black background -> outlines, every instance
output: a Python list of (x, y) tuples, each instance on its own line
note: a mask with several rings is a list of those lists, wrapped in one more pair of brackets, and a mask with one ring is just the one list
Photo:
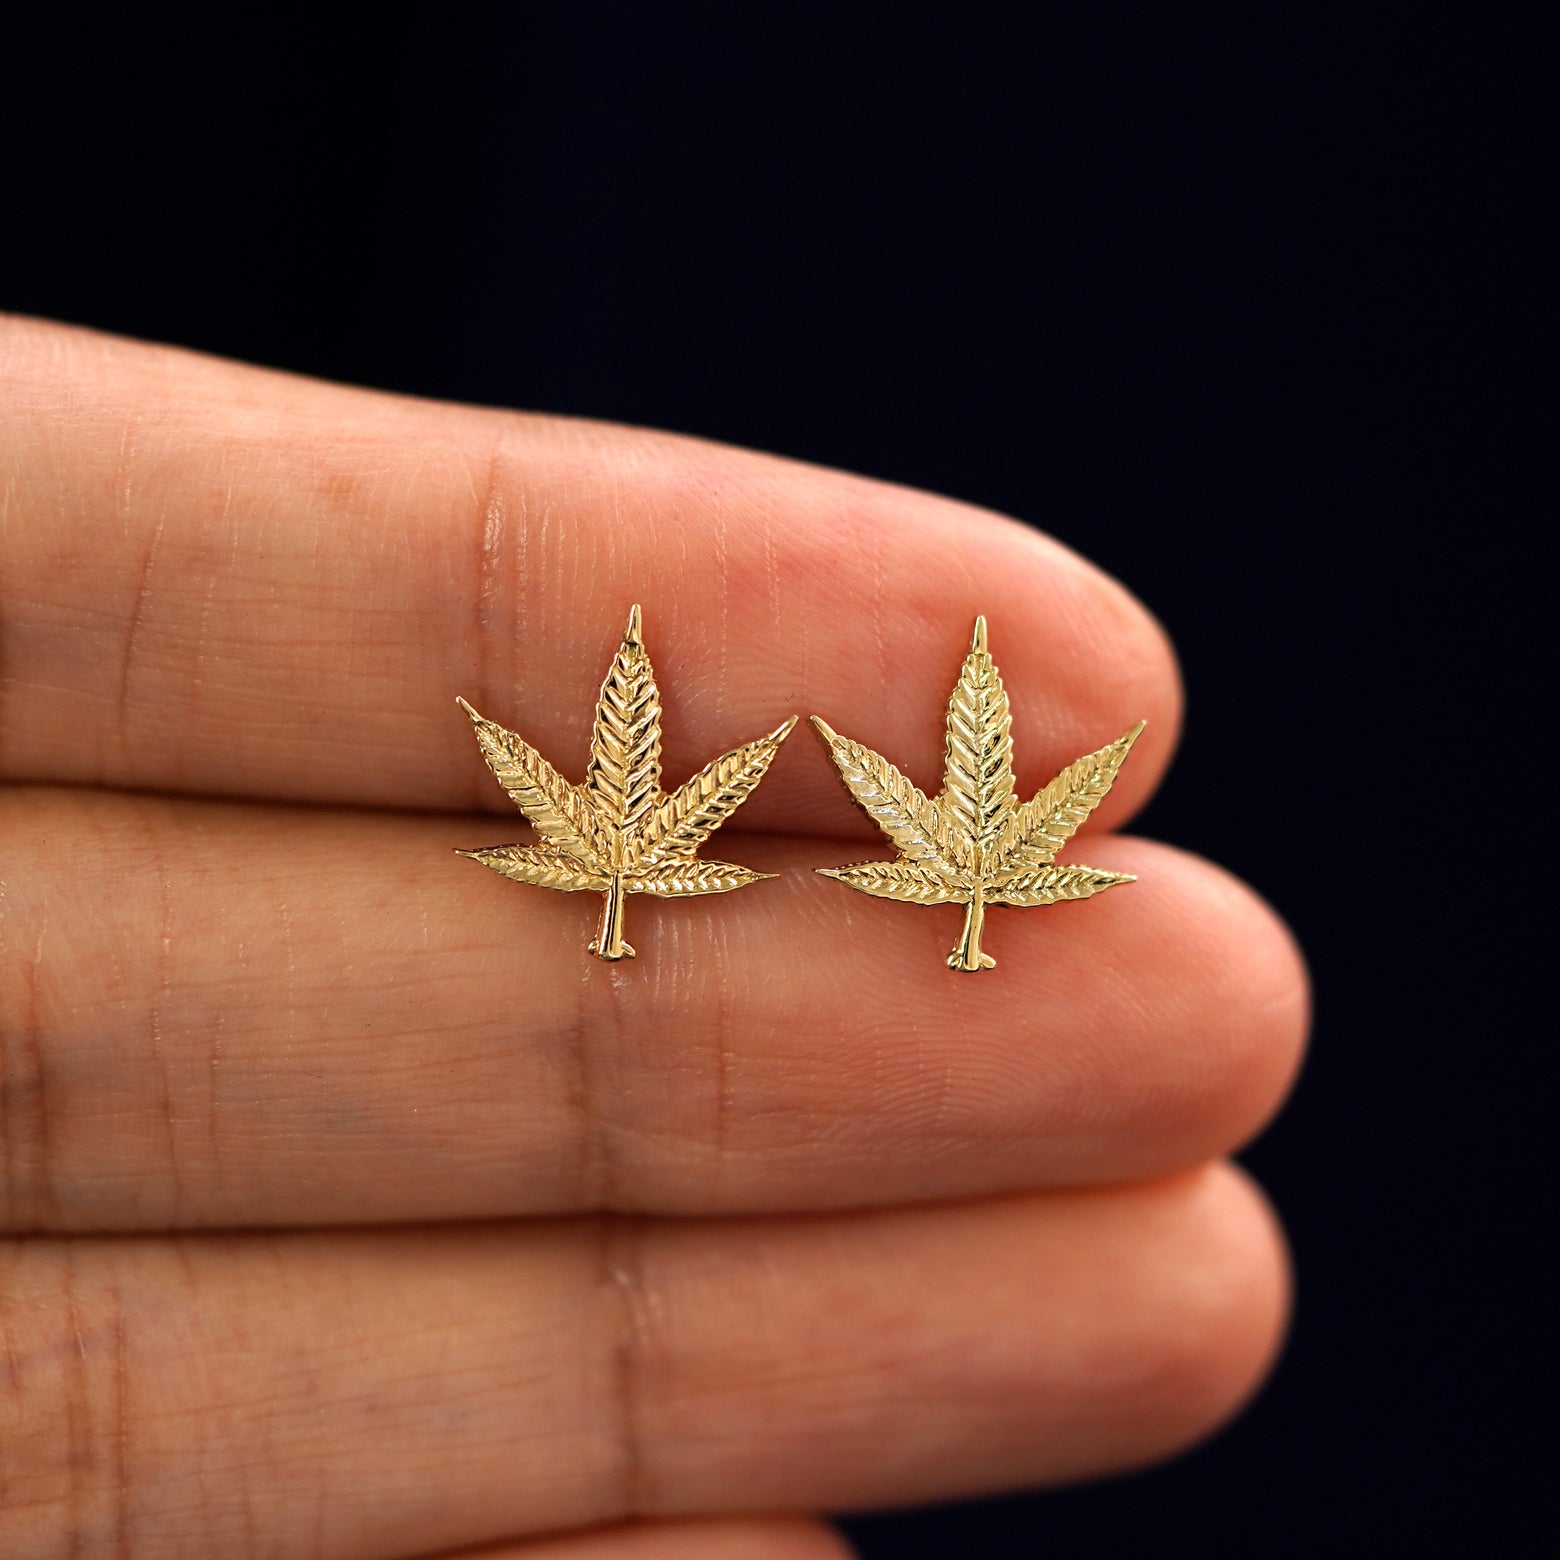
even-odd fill
[(1221, 859), (1265, 890), (1296, 926), (1313, 960), (1319, 1012), (1310, 1067), (1283, 1118), (1246, 1157), (1284, 1212), (1298, 1256), (1299, 1304), (1291, 1348), (1263, 1398), (1229, 1433), (1167, 1468), (1082, 1489), (852, 1523), (866, 1557), (1510, 1552), (1547, 1455), (1544, 1430), (1522, 1418), (1523, 1387), (1541, 1368), (1543, 1227), (1524, 1189), (1545, 1176), (1546, 1039), (1519, 999), (1522, 882), (1538, 877), (1543, 788), (1533, 643), (1515, 587), (1543, 519), (1531, 485), (1548, 275), (1540, 250), (1541, 60), (1534, 13), (1360, 6), (778, 5), (428, 5), (348, 32), (246, 9), (114, 22), (72, 6), (9, 36), (1, 110), (0, 305), (348, 380), (435, 395), (660, 424), (943, 490), (1036, 521), (1118, 574), (1165, 619), (1183, 653), (1191, 701), (1183, 754), (1143, 827)]

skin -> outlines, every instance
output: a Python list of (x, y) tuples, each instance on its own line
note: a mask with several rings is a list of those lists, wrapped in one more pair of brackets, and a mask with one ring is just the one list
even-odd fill
[[(1215, 865), (1115, 830), (1149, 796), (1175, 741), (1180, 688), (1164, 632), (1120, 586), (1036, 531), (934, 496), (666, 434), (373, 395), (31, 321), (0, 322), (0, 1545), (6, 1556), (529, 1556), (536, 1560), (824, 1560), (847, 1551), (812, 1514), (1077, 1479), (1166, 1457), (1227, 1420), (1272, 1360), (1288, 1305), (1284, 1246), (1259, 1192), (1224, 1160), (1279, 1106), (1299, 1062), (1307, 1010), (1302, 964), (1273, 912)], [(1012, 703), (1020, 791), (1146, 716), (1148, 727), (1076, 856), (1140, 880), (1083, 903), (989, 914), (986, 935), (1001, 968), (972, 981), (943, 964), (954, 914), (863, 900), (809, 870), (872, 854), (875, 837), (813, 745), (789, 742), (715, 853), (780, 877), (720, 898), (635, 902), (637, 960), (608, 966), (587, 955), (597, 900), (514, 886), (450, 853), (527, 833), (480, 761), (455, 694), (529, 737), (571, 778), (583, 776), (595, 690), (635, 599), (664, 694), (667, 783), (792, 714), (818, 713), (933, 786), (946, 694), (975, 614), (984, 612)]]

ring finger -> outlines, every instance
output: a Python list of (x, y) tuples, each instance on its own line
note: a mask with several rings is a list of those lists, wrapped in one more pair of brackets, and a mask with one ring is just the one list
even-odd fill
[(973, 1205), (800, 1219), (675, 1221), (605, 1218), (434, 1230), (0, 1242), (0, 1364), (10, 1375), (0, 1406), (5, 1482), (0, 1498), (0, 1554), (113, 1553), (137, 1560), (268, 1552), (382, 1560), (632, 1517), (851, 1507), (939, 1498), (1126, 1467), (1183, 1445), (1232, 1411), (1269, 1359), (1284, 1309), (1283, 1255), (1264, 1206), (1239, 1175), (1217, 1168), (1151, 1187), (1056, 1194)]

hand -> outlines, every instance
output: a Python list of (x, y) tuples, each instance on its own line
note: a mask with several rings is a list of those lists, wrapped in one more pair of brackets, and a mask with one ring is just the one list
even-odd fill
[[(816, 1560), (841, 1542), (801, 1515), (1070, 1479), (1165, 1456), (1229, 1416), (1272, 1357), (1286, 1304), (1283, 1248), (1259, 1194), (1220, 1158), (1260, 1127), (1290, 1083), (1304, 1032), (1304, 976), (1286, 931), (1252, 893), (1203, 860), (1107, 830), (1144, 801), (1168, 757), (1178, 717), (1177, 673), (1161, 630), (1119, 586), (1036, 532), (935, 497), (672, 435), (374, 395), (28, 321), (0, 324), (0, 1221), (0, 1552), (11, 1555), (404, 1557), (488, 1544), (539, 1560)], [(985, 612), (1012, 703), (1022, 790), (1146, 716), (1150, 724), (1078, 854), (1140, 880), (1083, 904), (994, 915), (995, 974), (954, 976), (943, 963), (957, 914), (866, 901), (809, 870), (885, 851), (804, 731), (719, 839), (719, 855), (781, 876), (719, 899), (634, 903), (638, 960), (607, 966), (586, 955), (595, 901), (512, 885), (450, 853), (527, 832), (481, 762), (457, 693), (582, 777), (594, 694), (634, 600), (664, 692), (667, 783), (793, 714), (819, 713), (929, 785), (941, 771), (941, 711), (975, 614)]]

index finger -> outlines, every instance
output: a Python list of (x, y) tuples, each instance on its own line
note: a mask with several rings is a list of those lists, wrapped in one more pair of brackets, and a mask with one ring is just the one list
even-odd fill
[[(669, 434), (425, 402), (330, 385), (37, 322), (0, 322), (0, 778), (412, 808), (508, 807), (474, 753), (455, 695), (533, 740), (567, 774), (583, 773), (595, 695), (631, 602), (639, 601), (666, 704), (666, 776), (675, 784), (720, 751), (770, 730), (788, 714), (818, 713), (930, 784), (941, 766), (941, 710), (974, 615), (984, 612), (1013, 703), (1017, 781), (1026, 790), (1146, 716), (1150, 726), (1107, 803), (1104, 821), (1119, 821), (1149, 793), (1172, 744), (1180, 704), (1174, 663), (1161, 629), (1123, 588), (1058, 543), (1002, 517), (883, 483)], [(835, 834), (864, 829), (826, 764), (791, 763), (784, 785), (762, 786), (743, 811), (746, 827)]]

